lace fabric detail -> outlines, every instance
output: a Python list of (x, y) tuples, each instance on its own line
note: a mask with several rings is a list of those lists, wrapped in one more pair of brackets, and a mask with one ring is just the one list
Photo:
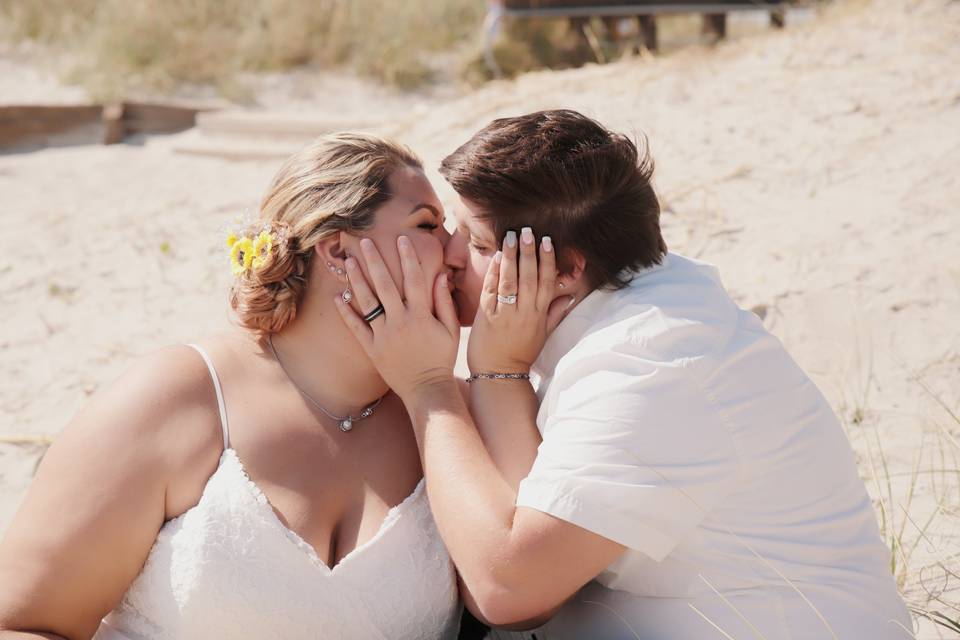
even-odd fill
[(435, 526), (422, 480), (408, 497), (390, 510), (375, 536), (329, 568), (306, 541), (280, 521), (263, 492), (246, 473), (236, 451), (226, 448), (197, 505), (163, 525), (141, 572), (114, 611), (106, 617), (94, 640), (134, 639), (249, 638), (282, 638), (445, 639), (457, 636), (460, 613), (455, 570)]

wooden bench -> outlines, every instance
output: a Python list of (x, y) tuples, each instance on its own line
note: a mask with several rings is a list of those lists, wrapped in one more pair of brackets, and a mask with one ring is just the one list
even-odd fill
[(493, 44), (499, 32), (504, 19), (543, 18), (568, 18), (583, 27), (590, 18), (599, 17), (606, 21), (634, 17), (639, 20), (640, 36), (644, 47), (652, 51), (658, 50), (655, 16), (686, 13), (698, 13), (704, 15), (704, 31), (714, 34), (718, 39), (726, 36), (726, 16), (728, 12), (767, 10), (770, 15), (770, 22), (774, 27), (781, 28), (785, 25), (785, 10), (789, 0), (656, 0), (651, 2), (623, 0), (488, 0), (488, 9), (484, 24), (484, 52), (486, 64), (496, 76), (502, 75), (493, 53)]

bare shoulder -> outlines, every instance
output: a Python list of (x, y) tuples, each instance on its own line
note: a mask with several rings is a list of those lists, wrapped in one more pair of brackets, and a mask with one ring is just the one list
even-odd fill
[(114, 607), (139, 572), (165, 520), (195, 504), (209, 475), (214, 471), (222, 446), (216, 397), (207, 367), (197, 352), (185, 346), (165, 348), (140, 358), (113, 383), (94, 396), (55, 440), (43, 460), (25, 498), (0, 545), (0, 629), (44, 630), (68, 637), (91, 637), (104, 614)]
[(82, 430), (86, 442), (96, 435), (96, 439), (109, 441), (119, 448), (131, 447), (153, 457), (158, 465), (175, 470), (198, 459), (219, 454), (222, 444), (218, 407), (212, 379), (205, 363), (195, 349), (185, 345), (176, 345), (160, 349), (141, 357), (113, 383), (97, 394), (64, 431), (61, 437), (69, 437), (70, 430)]
[[(55, 440), (38, 471), (38, 480), (56, 476), (67, 478), (82, 474), (96, 473), (101, 486), (115, 486), (124, 493), (149, 485), (162, 491), (160, 505), (165, 520), (178, 515), (196, 503), (208, 478), (216, 468), (223, 446), (216, 395), (209, 371), (197, 351), (184, 344), (162, 348), (140, 357), (117, 379), (92, 397)], [(91, 461), (99, 461), (101, 466), (90, 468)]]

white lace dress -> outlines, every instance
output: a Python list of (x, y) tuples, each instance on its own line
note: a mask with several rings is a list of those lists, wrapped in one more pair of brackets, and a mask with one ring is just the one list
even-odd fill
[(142, 569), (115, 610), (105, 618), (93, 640), (228, 638), (285, 639), (307, 638), (342, 639), (444, 639), (457, 637), (461, 612), (455, 570), (433, 522), (423, 480), (403, 502), (390, 509), (376, 536), (344, 557), (331, 571), (309, 544), (280, 522), (265, 496), (246, 473), (235, 451), (229, 447), (229, 437), (220, 384), (211, 361), (203, 350), (195, 346), (207, 363), (216, 388), (226, 446), (217, 468), (208, 481), (198, 504), (162, 527)]

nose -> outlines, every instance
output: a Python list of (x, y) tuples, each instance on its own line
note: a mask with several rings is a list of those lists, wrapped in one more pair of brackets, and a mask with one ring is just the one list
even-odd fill
[(445, 248), (451, 237), (450, 233), (444, 226), (440, 226), (439, 230), (439, 235), (441, 243)]
[(449, 235), (444, 248), (444, 264), (452, 270), (459, 270), (465, 268), (466, 264), (467, 250), (467, 243), (466, 239), (460, 231), (456, 230), (452, 235)]

